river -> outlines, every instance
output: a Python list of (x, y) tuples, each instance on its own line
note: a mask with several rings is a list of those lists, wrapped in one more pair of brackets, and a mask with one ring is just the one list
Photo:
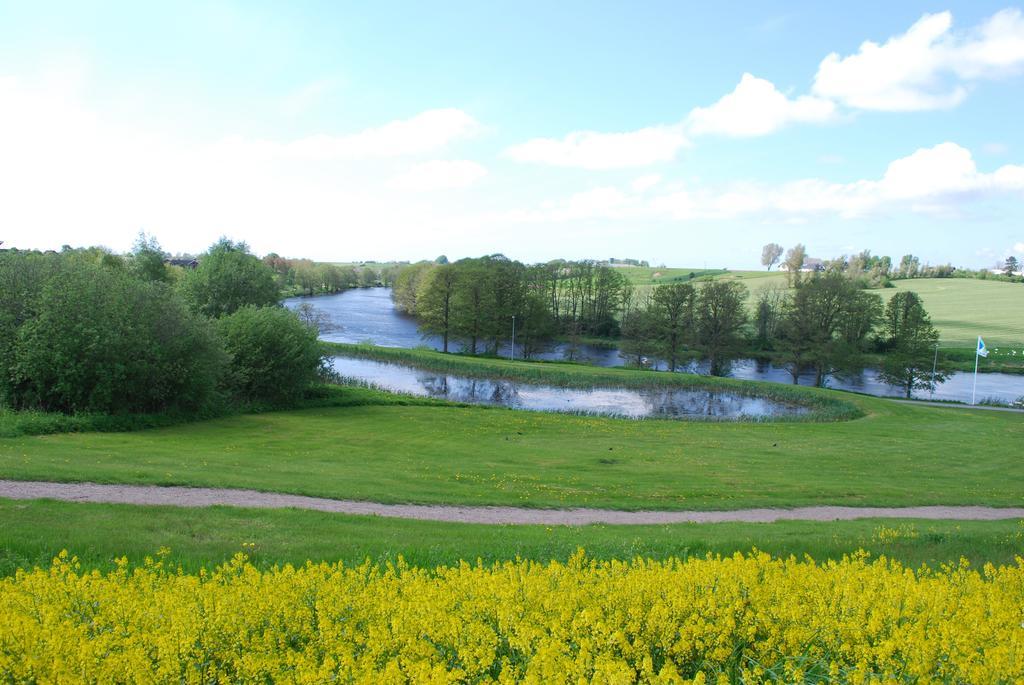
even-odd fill
[[(351, 289), (335, 295), (287, 299), (285, 305), (294, 308), (304, 301), (312, 304), (327, 321), (320, 338), (329, 341), (347, 343), (372, 343), (380, 346), (413, 348), (424, 346), (440, 350), (441, 342), (439, 336), (421, 336), (414, 319), (398, 311), (392, 302), (389, 288)], [(993, 399), (1003, 402), (1012, 402), (1024, 395), (1024, 376), (998, 373), (981, 373), (977, 379), (977, 400)], [(865, 369), (854, 377), (829, 377), (828, 387), (880, 396), (901, 396), (900, 389), (882, 382), (874, 369)], [(740, 359), (731, 364), (730, 376), (743, 379), (792, 383), (787, 369), (752, 359)], [(919, 393), (917, 398), (970, 402), (974, 378), (972, 373), (955, 372), (932, 393)], [(602, 366), (620, 366), (624, 364), (616, 349), (581, 344), (575, 352), (575, 360)], [(566, 358), (569, 351), (567, 344), (554, 344), (536, 358), (553, 360)], [(684, 370), (696, 373), (707, 373), (707, 362), (693, 362)], [(799, 378), (802, 385), (813, 385), (814, 374), (809, 372)], [(507, 343), (500, 352), (506, 355), (510, 352)]]
[(760, 397), (751, 397), (719, 390), (713, 391), (677, 388), (644, 388), (598, 387), (585, 389), (503, 380), (473, 378), (373, 360), (344, 357), (334, 357), (333, 368), (345, 378), (355, 379), (388, 391), (468, 403), (508, 407), (515, 409), (635, 418), (676, 418), (759, 419), (808, 414), (808, 408)]

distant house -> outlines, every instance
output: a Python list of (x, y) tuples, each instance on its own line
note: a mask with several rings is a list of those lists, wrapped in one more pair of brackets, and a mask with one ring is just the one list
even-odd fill
[(820, 272), (825, 270), (825, 266), (823, 260), (816, 258), (806, 258), (803, 266), (801, 270), (803, 272)]
[(189, 259), (173, 259), (165, 260), (165, 263), (172, 266), (176, 266), (188, 269), (195, 269), (198, 265), (198, 260), (194, 258)]
[[(825, 270), (825, 265), (822, 259), (808, 257), (804, 261), (803, 265), (800, 271), (808, 273), (821, 272)], [(790, 270), (787, 264), (780, 265), (780, 269)]]

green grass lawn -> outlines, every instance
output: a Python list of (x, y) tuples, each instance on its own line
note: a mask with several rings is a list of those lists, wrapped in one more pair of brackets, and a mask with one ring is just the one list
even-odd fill
[[(990, 348), (1002, 346), (1017, 348), (1017, 356), (1024, 354), (1024, 284), (962, 278), (941, 279), (913, 279), (892, 281), (895, 287), (873, 290), (886, 301), (901, 290), (911, 290), (920, 295), (940, 334), (943, 347), (966, 347), (973, 350), (978, 335), (982, 336)], [(785, 272), (775, 271), (710, 271), (707, 275), (715, 280), (734, 280), (745, 284), (750, 292), (750, 304), (752, 308), (763, 288), (788, 288)], [(663, 281), (651, 278), (651, 269), (623, 268), (633, 283), (643, 290)], [(665, 269), (663, 273), (688, 272), (692, 269)]]
[(454, 503), (558, 507), (581, 506), (630, 509), (730, 509), (759, 506), (961, 504), (1024, 505), (1024, 463), (1016, 447), (1024, 437), (1024, 421), (1019, 414), (905, 405), (883, 400), (846, 395), (867, 413), (867, 417), (845, 422), (724, 424), (594, 418), (475, 407), (403, 406), (328, 407), (240, 416), (136, 432), (60, 434), (0, 439), (0, 478), (234, 487), (386, 502)]
[(919, 294), (935, 325), (940, 330), (942, 346), (973, 348), (979, 335), (984, 338), (988, 347), (1016, 346), (1018, 355), (1024, 354), (1024, 284), (972, 279), (914, 279), (894, 281), (896, 287), (877, 291), (886, 300), (900, 290), (910, 290)]
[(45, 565), (64, 548), (77, 555), (85, 568), (111, 569), (113, 559), (125, 556), (135, 564), (164, 547), (170, 548), (169, 561), (191, 571), (220, 564), (241, 550), (259, 566), (321, 560), (351, 563), (394, 561), (399, 555), (415, 566), (451, 565), (461, 560), (487, 562), (519, 558), (538, 560), (565, 559), (581, 547), (594, 558), (677, 557), (748, 552), (755, 548), (780, 556), (809, 554), (817, 560), (836, 559), (860, 548), (916, 566), (925, 562), (932, 566), (966, 557), (974, 563), (1010, 563), (1024, 548), (1024, 521), (977, 522), (911, 521), (782, 522), (767, 524), (679, 524), (660, 526), (606, 526), (562, 527), (449, 524), (289, 510), (260, 510), (219, 507), (195, 509), (34, 501), (24, 502), (0, 499), (0, 577), (17, 569)]
[(679, 267), (672, 267), (660, 268), (656, 267), (616, 266), (615, 270), (626, 276), (632, 284), (643, 291), (648, 287), (666, 283), (679, 282), (688, 282), (693, 280), (720, 276), (729, 273), (724, 269), (714, 269)]

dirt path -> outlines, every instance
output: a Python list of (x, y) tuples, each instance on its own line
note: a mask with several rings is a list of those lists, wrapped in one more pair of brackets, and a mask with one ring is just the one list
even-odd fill
[(748, 509), (729, 511), (622, 511), (580, 508), (561, 510), (489, 506), (469, 506), (386, 504), (262, 492), (250, 490), (77, 483), (59, 483), (0, 480), (0, 498), (19, 499), (52, 499), (65, 501), (190, 507), (225, 506), (260, 508), (295, 508), (338, 513), (436, 521), (496, 524), (582, 525), (595, 523), (616, 524), (641, 524), (737, 522), (769, 522), (783, 520), (827, 521), (866, 518), (895, 518), (981, 520), (1024, 518), (1024, 508), (998, 508), (975, 506), (866, 507), (820, 506), (785, 509)]

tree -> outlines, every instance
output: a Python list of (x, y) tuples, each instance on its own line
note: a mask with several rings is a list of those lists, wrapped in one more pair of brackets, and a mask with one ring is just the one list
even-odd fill
[(200, 258), (197, 268), (186, 273), (179, 286), (184, 299), (195, 311), (214, 318), (230, 314), (245, 306), (265, 306), (277, 303), (280, 294), (271, 268), (250, 253), (245, 243), (234, 243), (223, 237), (210, 248), (206, 254)]
[(411, 316), (417, 316), (417, 298), (423, 283), (432, 269), (436, 267), (433, 262), (422, 261), (417, 263), (404, 266), (395, 274), (392, 287), (392, 299), (399, 310)]
[(325, 313), (309, 302), (301, 302), (293, 311), (302, 323), (317, 332), (318, 337), (330, 324), (330, 319)]
[(521, 306), (520, 313), (516, 319), (516, 341), (521, 346), (523, 358), (529, 359), (543, 348), (544, 343), (554, 335), (554, 324), (545, 302), (539, 295), (532, 293), (525, 296)]
[(908, 279), (917, 277), (919, 275), (920, 263), (919, 258), (911, 254), (907, 254), (902, 257), (899, 265), (898, 274), (899, 277)]
[(799, 373), (809, 365), (816, 370), (815, 385), (822, 387), (830, 374), (859, 368), (868, 338), (876, 323), (881, 309), (880, 298), (875, 294), (863, 292), (842, 273), (829, 272), (815, 275), (799, 286), (786, 303), (780, 327), (779, 346), (794, 383), (798, 382)]
[(484, 332), (485, 338), (490, 340), (489, 353), (497, 354), (501, 343), (511, 338), (512, 315), (521, 315), (523, 299), (525, 292), (524, 281), (525, 269), (521, 263), (510, 260), (503, 255), (497, 254), (484, 257), (482, 261), (490, 275), (486, 278)]
[(377, 285), (378, 281), (378, 274), (376, 270), (368, 266), (361, 267), (359, 274), (359, 283), (360, 287), (373, 287)]
[(654, 290), (651, 302), (652, 332), (660, 348), (660, 353), (668, 362), (669, 371), (674, 372), (677, 368), (680, 354), (686, 345), (693, 340), (695, 332), (696, 302), (696, 289), (688, 283), (676, 283), (658, 286)]
[(420, 328), (424, 333), (441, 335), (442, 339), (442, 349), (446, 354), (449, 350), (449, 341), (453, 327), (453, 303), (457, 275), (455, 265), (443, 264), (433, 268), (421, 285), (420, 292), (417, 297), (417, 313), (420, 323)]
[(277, 406), (289, 405), (301, 399), (306, 390), (317, 378), (323, 364), (323, 359), (315, 329), (303, 323), (295, 313), (287, 309), (275, 306), (259, 307), (247, 305), (215, 322), (231, 359), (225, 385), (236, 399), (245, 402), (267, 403)]
[(777, 287), (769, 287), (760, 291), (755, 309), (754, 324), (757, 344), (763, 349), (769, 348), (773, 340), (777, 337), (786, 298), (784, 291)]
[(1011, 255), (1005, 260), (1004, 267), (1004, 274), (1009, 277), (1015, 276), (1020, 267), (1019, 262), (1016, 257)]
[(907, 399), (911, 398), (915, 390), (933, 390), (936, 384), (944, 381), (949, 375), (946, 370), (936, 365), (936, 355), (939, 338), (938, 331), (934, 328), (919, 296), (911, 291), (901, 291), (892, 296), (885, 310), (884, 327), (886, 351), (880, 375), (885, 382), (900, 387), (904, 392)]
[(466, 342), (466, 348), (470, 354), (477, 354), (479, 345), (485, 334), (485, 328), (488, 317), (488, 298), (490, 291), (487, 280), (491, 276), (483, 260), (473, 259), (465, 259), (455, 263), (455, 267), (457, 276), (453, 320), (453, 329), (456, 336)]
[(140, 280), (126, 270), (109, 268), (68, 252), (59, 256), (60, 266), (42, 285), (41, 293), (15, 332), (7, 373), (0, 380), (0, 397), (16, 408), (67, 412), (154, 413), (174, 410), (196, 411), (212, 403), (227, 360), (221, 343), (208, 320), (191, 312), (167, 284)]
[(155, 237), (149, 236), (140, 231), (133, 247), (130, 263), (132, 271), (142, 280), (158, 282), (166, 282), (170, 280), (166, 264), (167, 255), (162, 249)]
[(799, 285), (801, 278), (801, 271), (806, 260), (806, 247), (802, 244), (797, 244), (786, 253), (784, 265), (787, 270), (787, 281), (792, 286)]
[(649, 307), (634, 307), (624, 314), (621, 327), (622, 333), (622, 339), (620, 343), (620, 355), (626, 360), (627, 365), (639, 368), (647, 368), (658, 351), (658, 344), (656, 340), (657, 323)]
[(729, 361), (734, 356), (742, 341), (742, 331), (748, 319), (745, 304), (748, 292), (744, 285), (735, 281), (708, 281), (700, 289), (696, 311), (696, 322), (697, 344), (710, 362), (710, 371), (712, 375), (724, 375)]
[(770, 271), (771, 267), (778, 262), (783, 253), (783, 247), (776, 243), (769, 243), (763, 247), (761, 259), (761, 264), (767, 267), (767, 270)]

